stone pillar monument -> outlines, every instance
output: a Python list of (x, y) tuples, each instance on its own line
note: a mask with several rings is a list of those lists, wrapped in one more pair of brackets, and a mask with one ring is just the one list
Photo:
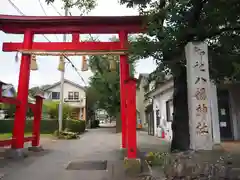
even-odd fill
[(212, 133), (212, 121), (210, 109), (210, 84), (208, 60), (208, 47), (206, 43), (200, 42), (189, 42), (185, 48), (185, 52), (187, 63), (187, 74), (188, 98), (189, 120), (190, 144), (190, 148), (194, 150), (211, 150), (213, 146)]

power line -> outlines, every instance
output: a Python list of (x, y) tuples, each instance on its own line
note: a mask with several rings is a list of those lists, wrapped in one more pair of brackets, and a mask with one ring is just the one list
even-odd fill
[[(7, 1), (15, 8), (15, 10), (19, 11), (17, 12), (24, 16), (26, 16), (14, 3), (10, 0)], [(43, 34), (42, 34), (45, 39), (50, 42), (52, 42)]]
[(54, 3), (50, 3), (50, 4), (57, 13), (61, 16), (62, 16), (62, 15), (53, 4)]
[(39, 3), (43, 12), (44, 12), (45, 16), (48, 16), (41, 2), (41, 0), (38, 0)]
[[(41, 2), (41, 0), (38, 0), (39, 3), (41, 8), (45, 15), (46, 16), (48, 16)], [(56, 34), (55, 35), (56, 38), (59, 42), (59, 40)]]
[[(89, 35), (92, 41), (94, 41), (94, 39), (90, 33)], [(70, 16), (72, 16), (72, 13), (69, 11)]]
[[(68, 61), (77, 73), (85, 85), (87, 85), (87, 84), (81, 75), (76, 67), (67, 56), (64, 55), (64, 56)], [(52, 3), (50, 3), (54, 10), (61, 16), (62, 16), (62, 15)], [(72, 16), (72, 13), (69, 11), (70, 16)]]
[[(85, 85), (87, 86), (87, 84), (81, 75), (76, 67), (66, 55), (63, 56), (68, 60), (68, 61), (77, 73)], [(51, 5), (60, 16), (63, 16), (61, 14), (53, 4), (51, 2)], [(70, 16), (72, 16), (72, 13), (69, 11)]]
[(87, 84), (83, 78), (74, 64), (67, 58), (68, 62), (72, 65), (72, 69), (73, 67), (74, 69), (80, 77), (83, 82), (84, 82), (85, 86), (87, 86)]
[(19, 13), (24, 16), (25, 16), (23, 12), (10, 0), (7, 1), (15, 8), (15, 10), (19, 11), (17, 12)]
[[(80, 77), (84, 84), (87, 85), (85, 81), (78, 71), (76, 67), (66, 55), (63, 55), (68, 61), (72, 66), (77, 73)], [(11, 1), (13, 0), (8, 0), (8, 1), (18, 12), (20, 14), (24, 16), (27, 16)], [(49, 42), (52, 42), (43, 34), (42, 34), (45, 39)], [(40, 4), (41, 4), (40, 0), (39, 0)]]

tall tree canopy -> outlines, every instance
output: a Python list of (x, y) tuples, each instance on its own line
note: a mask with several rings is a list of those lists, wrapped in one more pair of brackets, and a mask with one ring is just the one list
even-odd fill
[(110, 70), (110, 57), (108, 56), (91, 56), (89, 59), (89, 64), (94, 74), (91, 78), (90, 81), (90, 88), (95, 91), (95, 96), (98, 98), (96, 104), (95, 103), (96, 108), (101, 109), (105, 109), (108, 113), (111, 116), (115, 116), (118, 111), (119, 113), (120, 109), (120, 105), (119, 107), (120, 102), (119, 87), (119, 74), (118, 61), (116, 65), (116, 70)]
[[(95, 8), (97, 4), (97, 0), (59, 0), (62, 1), (64, 4), (64, 8), (68, 8), (77, 7), (80, 11), (81, 12), (80, 15), (86, 14), (90, 12), (91, 10)], [(45, 0), (47, 4), (49, 4), (55, 2), (55, 0)]]
[(188, 110), (187, 106), (183, 105), (187, 100), (186, 67), (185, 69), (186, 62), (184, 52), (184, 48), (187, 43), (191, 41), (205, 41), (209, 46), (209, 55), (210, 75), (217, 83), (229, 77), (232, 81), (238, 81), (240, 77), (239, 71), (240, 45), (240, 0), (234, 0), (228, 1), (222, 0), (121, 0), (121, 3), (126, 3), (129, 7), (138, 6), (141, 15), (148, 15), (147, 22), (148, 28), (147, 35), (143, 35), (139, 37), (138, 42), (133, 45), (132, 51), (142, 57), (147, 57), (152, 56), (158, 63), (158, 71), (162, 71), (169, 67), (174, 77), (174, 120), (172, 125), (173, 133), (172, 150), (189, 150)]

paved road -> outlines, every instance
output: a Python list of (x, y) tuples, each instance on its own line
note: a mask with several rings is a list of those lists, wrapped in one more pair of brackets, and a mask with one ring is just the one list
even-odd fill
[[(100, 171), (66, 170), (66, 167), (70, 161), (108, 160), (110, 162), (119, 160), (119, 153), (120, 143), (121, 138), (120, 134), (112, 133), (116, 130), (109, 128), (101, 128), (99, 129), (90, 130), (83, 135), (79, 140), (59, 140), (53, 143), (47, 145), (47, 150), (42, 154), (35, 155), (27, 158), (23, 161), (19, 162), (12, 162), (7, 166), (0, 169), (0, 173), (1, 172), (5, 174), (3, 180), (50, 180), (54, 179), (63, 180), (104, 180), (109, 179), (109, 171)], [(144, 149), (148, 149), (150, 146), (154, 149), (159, 149), (166, 150), (168, 144), (158, 138), (150, 136), (143, 132), (139, 132), (138, 135), (139, 146)]]

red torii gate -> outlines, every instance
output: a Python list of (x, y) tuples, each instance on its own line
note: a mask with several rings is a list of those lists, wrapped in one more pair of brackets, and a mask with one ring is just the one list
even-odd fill
[[(136, 138), (136, 80), (130, 77), (127, 51), (128, 49), (128, 34), (133, 33), (140, 33), (146, 31), (143, 25), (144, 21), (144, 17), (140, 16), (74, 16), (67, 17), (55, 16), (18, 16), (0, 15), (0, 30), (6, 33), (17, 34), (24, 34), (24, 39), (22, 43), (3, 42), (3, 51), (8, 52), (18, 51), (22, 53), (18, 86), (18, 91), (17, 98), (21, 103), (16, 109), (13, 135), (14, 141), (12, 147), (18, 149), (23, 148), (24, 130), (25, 118), (26, 114), (30, 72), (30, 61), (31, 53), (37, 54), (43, 54), (47, 52), (54, 53), (51, 55), (59, 55), (59, 52), (72, 52), (72, 55), (92, 55), (111, 54), (120, 55), (120, 83), (121, 105), (122, 135), (122, 148), (127, 148), (128, 158), (136, 158), (136, 151), (137, 147)], [(118, 34), (120, 42), (79, 42), (79, 34)], [(72, 34), (72, 42), (34, 42), (34, 34), (68, 34)]]

